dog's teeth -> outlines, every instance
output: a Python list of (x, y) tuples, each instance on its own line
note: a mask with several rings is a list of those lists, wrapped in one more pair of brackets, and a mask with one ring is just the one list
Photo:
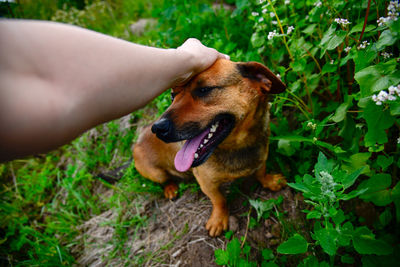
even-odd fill
[(201, 148), (205, 145), (202, 144), (200, 144), (200, 148)]
[(208, 134), (208, 138), (210, 138), (214, 135), (211, 133), (210, 133)]
[(211, 133), (214, 133), (216, 131), (217, 127), (215, 124), (213, 125), (212, 126), (210, 130)]
[(198, 154), (196, 152), (194, 155), (195, 160), (196, 159), (198, 158)]
[(208, 139), (204, 139), (203, 143), (206, 144), (209, 140)]

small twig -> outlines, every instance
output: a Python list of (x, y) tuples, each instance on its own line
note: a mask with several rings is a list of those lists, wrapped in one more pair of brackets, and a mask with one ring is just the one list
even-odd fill
[(368, 4), (365, 17), (363, 28), (359, 39), (359, 42), (361, 42), (363, 35), (364, 34), (367, 22), (370, 8), (371, 0), (368, 0)]
[(247, 221), (246, 230), (241, 246), (242, 249), (243, 247), (245, 242), (247, 238), (249, 226), (250, 219), (250, 215), (252, 210), (252, 207), (250, 207), (247, 217)]
[(13, 180), (13, 182), (15, 187), (15, 191), (17, 195), (20, 195), (18, 188), (18, 186), (16, 178), (14, 171), (14, 170), (12, 162), (10, 162), (10, 167)]

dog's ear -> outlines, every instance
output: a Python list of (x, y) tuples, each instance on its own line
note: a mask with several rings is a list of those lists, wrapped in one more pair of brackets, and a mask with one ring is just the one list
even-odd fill
[(246, 62), (244, 63), (237, 63), (237, 67), (240, 73), (243, 77), (259, 83), (261, 92), (265, 93), (274, 94), (281, 93), (286, 89), (286, 85), (273, 73), (265, 66), (257, 62)]

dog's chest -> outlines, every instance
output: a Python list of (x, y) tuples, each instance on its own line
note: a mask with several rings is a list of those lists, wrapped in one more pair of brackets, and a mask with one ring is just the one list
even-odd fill
[(216, 165), (215, 167), (223, 172), (228, 173), (234, 176), (236, 175), (241, 176), (249, 176), (253, 174), (264, 162), (266, 158), (266, 144), (256, 144), (248, 146), (237, 149), (227, 150), (221, 150), (217, 149), (214, 153), (213, 156), (215, 160), (212, 162)]

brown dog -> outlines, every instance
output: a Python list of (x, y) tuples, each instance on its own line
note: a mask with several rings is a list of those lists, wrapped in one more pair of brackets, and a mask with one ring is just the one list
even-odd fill
[(212, 66), (192, 79), (189, 83), (181, 87), (177, 87), (172, 90), (173, 102), (158, 121), (144, 129), (134, 147), (133, 151), (136, 168), (143, 176), (155, 182), (165, 183), (164, 193), (167, 198), (174, 198), (177, 193), (177, 186), (169, 179), (175, 177), (185, 178), (195, 176), (202, 190), (212, 201), (213, 207), (211, 216), (207, 223), (206, 228), (211, 236), (216, 236), (221, 234), (223, 230), (227, 230), (229, 217), (225, 199), (219, 190), (220, 184), (242, 177), (254, 176), (261, 182), (263, 186), (275, 191), (280, 189), (286, 182), (282, 175), (265, 175), (265, 166), (268, 154), (269, 120), (269, 112), (268, 95), (285, 91), (285, 85), (267, 68), (261, 64), (255, 62), (243, 63), (235, 63), (228, 60), (220, 59)]

